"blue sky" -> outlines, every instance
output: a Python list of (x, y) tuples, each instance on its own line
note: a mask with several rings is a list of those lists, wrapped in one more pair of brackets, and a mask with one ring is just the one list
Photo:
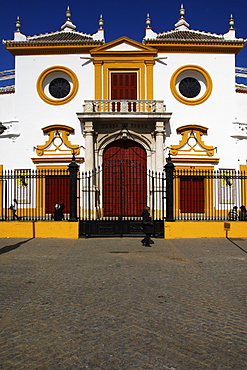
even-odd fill
[[(162, 0), (154, 0), (150, 1), (142, 0), (126, 0), (122, 1), (116, 0), (95, 0), (91, 1), (71, 0), (10, 0), (1, 2), (0, 21), (0, 39), (13, 39), (16, 17), (19, 16), (22, 24), (21, 31), (27, 35), (31, 35), (59, 30), (65, 19), (65, 12), (68, 4), (72, 12), (72, 21), (77, 26), (77, 30), (88, 33), (93, 33), (97, 32), (99, 15), (103, 14), (106, 43), (122, 36), (127, 36), (133, 39), (141, 42), (144, 34), (146, 14), (149, 13), (152, 20), (151, 26), (155, 32), (160, 32), (174, 29), (174, 25), (178, 20), (181, 1), (175, 0), (168, 1)], [(247, 8), (247, 0), (237, 0), (233, 1), (227, 0), (187, 0), (183, 2), (186, 11), (185, 17), (191, 28), (193, 29), (222, 34), (226, 32), (229, 27), (228, 23), (231, 12), (235, 20), (236, 35), (239, 37), (247, 38), (247, 24), (246, 20)], [(1, 57), (0, 62), (0, 71), (8, 69), (14, 68), (14, 59), (1, 43), (0, 48)], [(240, 67), (247, 67), (247, 46), (238, 54), (236, 65)]]

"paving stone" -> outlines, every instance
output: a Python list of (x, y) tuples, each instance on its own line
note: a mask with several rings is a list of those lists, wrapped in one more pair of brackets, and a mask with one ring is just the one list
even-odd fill
[(1, 284), (0, 289), (0, 368), (4, 370), (15, 369), (41, 370), (74, 369), (130, 370), (135, 369), (167, 369), (174, 370), (227, 369), (246, 370), (247, 326), (246, 316), (247, 296), (247, 252), (247, 239), (230, 241), (226, 239), (156, 240), (152, 248), (141, 247), (139, 239), (110, 238), (70, 240), (54, 239), (0, 239), (0, 271)]

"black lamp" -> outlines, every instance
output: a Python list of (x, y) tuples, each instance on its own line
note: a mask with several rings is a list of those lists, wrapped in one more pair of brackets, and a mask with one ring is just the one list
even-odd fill
[(8, 128), (6, 127), (2, 124), (2, 123), (1, 121), (0, 124), (0, 135)]

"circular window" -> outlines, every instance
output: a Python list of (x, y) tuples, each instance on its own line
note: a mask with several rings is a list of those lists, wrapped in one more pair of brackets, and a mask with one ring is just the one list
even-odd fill
[(39, 95), (46, 103), (55, 105), (59, 105), (67, 103), (74, 98), (78, 90), (78, 80), (74, 72), (67, 68), (58, 66), (50, 68), (42, 72), (38, 79), (37, 84), (37, 90)]
[(50, 84), (49, 85), (49, 91), (51, 95), (55, 98), (60, 99), (66, 97), (69, 93), (71, 89), (70, 86), (69, 82), (66, 79), (62, 78), (57, 78), (53, 80), (52, 80)]
[(180, 83), (179, 84), (179, 90), (182, 95), (187, 98), (194, 98), (200, 94), (201, 88), (200, 83), (195, 78), (189, 77), (185, 77), (187, 78), (182, 79)]
[(212, 89), (212, 81), (207, 71), (202, 68), (198, 66), (191, 65), (187, 65), (180, 68), (176, 70), (172, 76), (170, 84), (171, 90), (175, 98), (183, 104), (194, 105), (200, 104), (207, 100), (211, 93)]

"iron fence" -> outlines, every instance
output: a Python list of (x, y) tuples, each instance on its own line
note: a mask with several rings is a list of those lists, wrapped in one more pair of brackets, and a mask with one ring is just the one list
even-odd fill
[(38, 221), (63, 219), (66, 220), (70, 218), (70, 175), (69, 170), (39, 170), (19, 169), (17, 170), (3, 171), (0, 177), (0, 219), (5, 221), (14, 220), (25, 220)]
[[(163, 220), (165, 215), (165, 173), (158, 174), (151, 171), (147, 171), (140, 166), (134, 166), (131, 161), (127, 162), (118, 161), (111, 166), (103, 166), (92, 171), (79, 173), (77, 168), (70, 165), (68, 169), (51, 170), (53, 169), (34, 170), (24, 169), (2, 171), (0, 178), (0, 220), (10, 221), (15, 220), (45, 221), (52, 220), (67, 220), (74, 221), (78, 220), (93, 221), (97, 220), (110, 221), (124, 220), (128, 221), (141, 220), (144, 205), (150, 206), (152, 214), (154, 220)], [(16, 210), (10, 209), (14, 205)]]
[(247, 202), (247, 173), (230, 169), (220, 169), (216, 171), (210, 170), (197, 170), (175, 169), (173, 182), (174, 190), (174, 216), (175, 220), (181, 220), (185, 221), (196, 220), (215, 220), (219, 221), (232, 220), (246, 220), (245, 209)]
[(130, 161), (115, 161), (114, 165), (100, 167), (92, 171), (85, 172), (81, 174), (80, 183), (80, 220), (117, 220), (121, 219), (130, 220), (141, 220), (143, 210), (146, 205), (150, 206), (152, 216), (154, 220), (163, 220), (165, 215), (165, 173), (156, 173), (152, 171), (147, 171), (140, 166), (133, 165)]
[[(163, 221), (176, 221), (207, 220), (218, 221), (233, 220), (246, 221), (246, 215), (245, 208), (247, 204), (247, 173), (231, 169), (207, 170), (195, 170), (175, 169), (171, 167), (171, 171), (166, 170), (161, 173), (152, 172), (120, 161), (110, 168), (101, 167), (92, 171), (80, 173), (75, 163), (67, 169), (53, 170), (37, 170), (21, 169), (9, 171), (3, 171), (0, 176), (0, 220), (10, 221), (18, 219), (22, 220), (39, 221), (49, 220), (92, 221), (140, 221), (142, 209), (146, 205), (150, 206), (153, 219)], [(15, 199), (17, 204), (17, 209), (11, 209)]]

